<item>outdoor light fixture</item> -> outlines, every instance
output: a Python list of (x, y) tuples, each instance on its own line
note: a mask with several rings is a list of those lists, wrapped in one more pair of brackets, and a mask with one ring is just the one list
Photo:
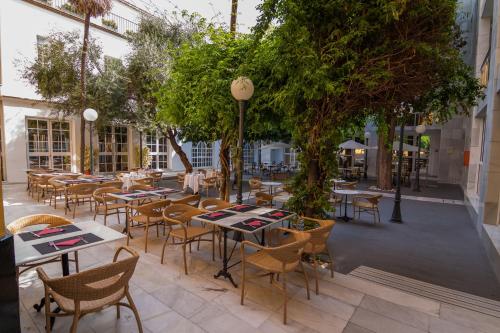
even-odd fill
[[(367, 179), (367, 169), (368, 165), (367, 156), (367, 149), (365, 149), (364, 164), (364, 179)], [(369, 139), (371, 135), (372, 134), (368, 131), (367, 130), (364, 134), (365, 140), (365, 145), (368, 146)]]
[(238, 101), (239, 105), (239, 128), (238, 151), (238, 158), (237, 181), (237, 203), (240, 204), (242, 203), (242, 189), (243, 167), (243, 137), (244, 115), (246, 107), (247, 102), (252, 96), (254, 91), (254, 87), (252, 82), (248, 77), (241, 76), (231, 82), (231, 93), (234, 98)]
[[(89, 136), (90, 144), (90, 174), (92, 175), (94, 171), (93, 140), (93, 123), (97, 120), (98, 116), (98, 114), (96, 110), (89, 108), (85, 110), (84, 109), (83, 115), (84, 119), (89, 123), (90, 137)], [(81, 158), (85, 158), (84, 156)]]
[(421, 146), (421, 137), (424, 132), (425, 134), (426, 128), (425, 124), (421, 124), (421, 125), (416, 126), (415, 130), (418, 135), (417, 138), (417, 145), (418, 149), (416, 163), (416, 182), (415, 186), (414, 191), (420, 192), (421, 191), (420, 186), (420, 156), (421, 150), (420, 152)]

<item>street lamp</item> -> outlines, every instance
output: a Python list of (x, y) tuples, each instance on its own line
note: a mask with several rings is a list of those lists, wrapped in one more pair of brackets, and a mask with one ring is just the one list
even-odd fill
[[(368, 150), (365, 147), (364, 165), (364, 178), (366, 181), (367, 177), (367, 170), (368, 166), (367, 155)], [(371, 133), (367, 131), (364, 133), (365, 141), (365, 145), (368, 146), (369, 139), (371, 135)]]
[(84, 111), (83, 116), (86, 121), (89, 122), (90, 136), (89, 135), (90, 143), (90, 174), (92, 175), (94, 171), (94, 164), (93, 143), (93, 124), (98, 117), (98, 114), (96, 110), (89, 108), (85, 110)]
[(238, 101), (239, 105), (239, 130), (238, 149), (238, 153), (237, 186), (237, 203), (240, 204), (242, 203), (242, 189), (243, 167), (243, 136), (244, 116), (244, 112), (247, 106), (247, 102), (252, 96), (254, 91), (254, 87), (252, 82), (248, 77), (241, 76), (231, 82), (231, 93), (234, 98)]
[(416, 126), (415, 130), (418, 135), (417, 138), (417, 147), (418, 147), (416, 163), (416, 184), (414, 190), (415, 191), (419, 192), (421, 191), (420, 186), (420, 181), (419, 183), (420, 177), (420, 163), (421, 143), (421, 138), (422, 134), (426, 132), (426, 126), (423, 124)]

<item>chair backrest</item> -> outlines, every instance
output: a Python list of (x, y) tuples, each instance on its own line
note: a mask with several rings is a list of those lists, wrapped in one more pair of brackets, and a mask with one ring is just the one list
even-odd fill
[(356, 188), (357, 184), (357, 182), (345, 182), (343, 183), (339, 183), (338, 186), (342, 189), (347, 189), (354, 190)]
[(163, 175), (163, 172), (153, 172), (149, 174), (152, 176), (151, 177), (155, 179), (156, 180), (161, 180)]
[(71, 179), (70, 177), (66, 176), (57, 176), (50, 178), (47, 182), (55, 188), (61, 188), (65, 186), (65, 185), (57, 181), (60, 180), (64, 180)]
[(202, 180), (202, 184), (205, 185), (212, 185), (216, 183), (217, 179), (217, 177), (213, 176), (215, 177), (211, 177), (205, 178)]
[(378, 205), (380, 201), (383, 196), (384, 195), (375, 195), (367, 197), (366, 198), (367, 202), (368, 201), (375, 206), (377, 206)]
[(163, 210), (163, 216), (164, 220), (167, 225), (183, 225), (191, 220), (192, 216), (199, 215), (204, 213), (204, 211), (186, 204), (173, 204)]
[(204, 200), (200, 203), (201, 208), (206, 209), (204, 210), (214, 211), (231, 207), (231, 205), (229, 202), (219, 199), (213, 198), (209, 198)]
[(67, 188), (67, 192), (70, 194), (81, 195), (92, 195), (94, 191), (98, 186), (97, 184), (91, 183), (81, 183), (83, 184), (78, 184), (72, 185)]
[(121, 181), (108, 181), (110, 182), (105, 182), (98, 186), (103, 188), (108, 187), (113, 187), (118, 189), (122, 189), (123, 185), (123, 182)]
[[(37, 268), (37, 272), (40, 278), (46, 286), (50, 287), (54, 292), (75, 302), (100, 300), (110, 296), (123, 289), (128, 287), (129, 282), (134, 272), (139, 256), (136, 251), (128, 247), (120, 247), (115, 254), (113, 262), (109, 264), (67, 276), (50, 279), (41, 267)], [(121, 260), (117, 260), (119, 252), (122, 250), (129, 252), (131, 256)], [(111, 283), (106, 283), (96, 284), (99, 282), (108, 281), (113, 278), (117, 278)]]
[(150, 203), (145, 204), (137, 206), (133, 206), (133, 209), (137, 211), (140, 214), (150, 217), (160, 217), (162, 216), (162, 212), (164, 208), (170, 205), (171, 201), (169, 200), (157, 200)]
[(145, 178), (136, 179), (132, 180), (136, 183), (142, 185), (148, 185), (153, 186), (154, 182), (154, 179), (151, 177), (143, 177)]
[(116, 200), (116, 198), (111, 197), (106, 195), (106, 194), (111, 193), (117, 193), (121, 191), (121, 190), (115, 187), (98, 187), (93, 193), (94, 200), (101, 203), (112, 201)]
[(146, 190), (151, 190), (151, 186), (148, 185), (136, 184), (134, 185), (129, 186), (128, 190), (130, 191), (139, 190), (143, 190), (148, 191)]
[(73, 222), (63, 217), (55, 215), (49, 214), (34, 214), (36, 215), (31, 215), (19, 218), (8, 225), (7, 224), (7, 228), (13, 235), (21, 231), (25, 228), (30, 226), (39, 225), (46, 225), (50, 227), (55, 227), (65, 225), (72, 224)]
[(255, 195), (256, 198), (258, 202), (258, 204), (264, 204), (268, 202), (271, 203), (273, 199), (273, 197), (271, 194), (263, 192), (257, 192)]
[(177, 182), (183, 183), (184, 182), (185, 174), (186, 173), (177, 173)]
[(311, 235), (307, 233), (291, 229), (288, 229), (289, 235), (288, 237), (293, 237), (293, 241), (287, 243), (287, 244), (276, 247), (265, 248), (263, 251), (265, 251), (274, 258), (279, 261), (284, 265), (298, 262), (305, 246), (310, 239)]
[(262, 187), (262, 183), (261, 180), (253, 178), (252, 178), (248, 180), (250, 188), (253, 189), (260, 189)]
[(177, 200), (173, 200), (172, 203), (173, 204), (185, 204), (194, 207), (198, 207), (200, 202), (201, 196), (200, 194), (195, 194), (197, 195), (190, 195)]
[(309, 242), (313, 245), (313, 249), (323, 249), (326, 245), (327, 240), (335, 224), (335, 220), (327, 220), (315, 219), (304, 217), (302, 218), (318, 223), (319, 225), (317, 228), (305, 231), (307, 233), (311, 235)]

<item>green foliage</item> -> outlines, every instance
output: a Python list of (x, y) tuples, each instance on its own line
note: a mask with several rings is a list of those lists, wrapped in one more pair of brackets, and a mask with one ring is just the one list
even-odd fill
[[(149, 168), (151, 165), (152, 161), (152, 157), (150, 154), (150, 149), (147, 147), (143, 147), (142, 150), (142, 167), (145, 168)], [(134, 149), (135, 162), (135, 166), (138, 167), (141, 165), (140, 156), (140, 148), (137, 144)]]
[(116, 30), (118, 29), (118, 25), (117, 24), (114, 20), (108, 19), (106, 19), (102, 18), (102, 24), (107, 27), (112, 28), (110, 29)]

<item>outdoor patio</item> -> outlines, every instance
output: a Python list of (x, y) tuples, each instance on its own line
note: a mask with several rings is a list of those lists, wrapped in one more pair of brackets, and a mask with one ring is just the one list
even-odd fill
[[(183, 273), (182, 253), (179, 247), (168, 246), (166, 252), (166, 264), (160, 265), (161, 248), (164, 238), (151, 236), (148, 254), (143, 252), (143, 238), (141, 234), (129, 244), (140, 253), (140, 259), (131, 282), (131, 293), (138, 308), (145, 332), (255, 332), (475, 332), (496, 332), (500, 322), (498, 318), (411, 294), (349, 275), (338, 273), (331, 279), (327, 270), (322, 272), (319, 295), (311, 294), (311, 300), (307, 300), (302, 276), (297, 273), (290, 274), (288, 313), (288, 326), (282, 324), (282, 295), (270, 285), (267, 277), (247, 283), (247, 293), (244, 306), (240, 305), (240, 288), (235, 288), (226, 280), (212, 278), (221, 263), (219, 257), (213, 263), (207, 245), (187, 256), (189, 275)], [(37, 303), (43, 295), (43, 287), (34, 270), (22, 274), (20, 282), (21, 320), (23, 332), (44, 332), (45, 316), (33, 310), (33, 304)], [(55, 210), (42, 202), (37, 203), (26, 194), (24, 184), (4, 185), (5, 220), (12, 221), (21, 216), (38, 213), (65, 215), (62, 207)], [(117, 320), (115, 308), (109, 308), (101, 312), (81, 318), (79, 332), (136, 332), (137, 328), (131, 311), (123, 309), (121, 319)], [(80, 252), (80, 264), (81, 270), (111, 262), (116, 246), (123, 245), (125, 240), (114, 244), (92, 247)], [(54, 327), (54, 332), (66, 332), (71, 324), (70, 318), (58, 318)], [(91, 212), (82, 209), (77, 213), (76, 223), (92, 220)], [(49, 274), (60, 275), (62, 270), (59, 263), (44, 266)], [(240, 265), (230, 269), (236, 282), (240, 284)], [(123, 225), (116, 224), (116, 219), (112, 217), (107, 220), (111, 228), (122, 231)], [(98, 217), (97, 222), (102, 224), (102, 218)]]

